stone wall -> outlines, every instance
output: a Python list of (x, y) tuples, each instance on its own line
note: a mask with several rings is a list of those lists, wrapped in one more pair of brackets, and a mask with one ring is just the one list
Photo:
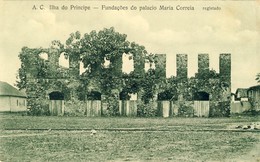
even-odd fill
[(177, 54), (176, 56), (176, 60), (177, 78), (184, 79), (186, 79), (188, 75), (188, 58), (187, 54)]
[(198, 73), (201, 74), (206, 74), (204, 73), (208, 74), (209, 72), (209, 55), (207, 54), (199, 54), (198, 57)]
[[(69, 57), (69, 68), (61, 68), (58, 63), (60, 54), (63, 52), (58, 49), (59, 48), (51, 47), (49, 49), (45, 49), (28, 57), (29, 65), (26, 69), (27, 84), (26, 91), (29, 98), (28, 106), (31, 107), (35, 106), (44, 107), (48, 104), (48, 94), (55, 90), (65, 94), (65, 108), (68, 101), (78, 102), (79, 97), (84, 103), (87, 98), (86, 95), (92, 91), (103, 92), (102, 85), (99, 77), (94, 77), (88, 80), (79, 74), (79, 58), (75, 57)], [(219, 69), (220, 73), (213, 73), (209, 69), (209, 54), (198, 54), (198, 72), (195, 77), (188, 78), (188, 54), (176, 54), (176, 68), (177, 74), (176, 78), (177, 94), (178, 98), (177, 101), (170, 103), (169, 116), (177, 115), (178, 116), (193, 116), (194, 98), (194, 94), (197, 92), (205, 92), (209, 94), (209, 116), (229, 116), (230, 110), (231, 80), (231, 54), (220, 54), (219, 61)], [(156, 54), (154, 57), (156, 79), (161, 78), (160, 82), (157, 82), (155, 96), (151, 101), (152, 102), (156, 101), (158, 93), (166, 91), (168, 85), (166, 75), (166, 54)], [(116, 96), (115, 101), (119, 100), (119, 94), (124, 88), (123, 80), (120, 77), (122, 74), (122, 56), (117, 56), (119, 57), (112, 58), (109, 66), (111, 66), (113, 71), (121, 80), (118, 80), (117, 85), (111, 91), (112, 96)], [(145, 56), (144, 54), (133, 54), (134, 66), (134, 74), (144, 74)], [(48, 61), (44, 61), (38, 57), (41, 52), (46, 52), (48, 55)], [(108, 96), (101, 97), (101, 105), (106, 104)], [(140, 95), (144, 92), (141, 88), (138, 92), (138, 100), (141, 101)], [(157, 105), (158, 111), (161, 112), (160, 107), (166, 107), (155, 104), (152, 105)], [(118, 103), (118, 110), (118, 114), (120, 105)], [(107, 110), (101, 110), (106, 113), (107, 113)], [(79, 94), (84, 96), (80, 98)], [(158, 113), (162, 115), (166, 113)], [(34, 101), (36, 97), (38, 100)]]

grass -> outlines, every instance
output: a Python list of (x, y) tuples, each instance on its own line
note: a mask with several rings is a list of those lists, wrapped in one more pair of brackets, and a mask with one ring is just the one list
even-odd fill
[[(73, 117), (36, 117), (6, 114), (0, 114), (1, 125), (0, 140), (0, 161), (241, 161), (255, 161), (260, 160), (260, 154), (258, 153), (260, 148), (260, 135), (258, 131), (250, 131), (240, 132), (227, 130), (234, 130), (235, 126), (249, 123), (259, 121), (259, 117), (253, 118), (216, 118), (212, 119), (204, 118), (170, 118), (166, 119), (160, 118), (95, 118)], [(153, 131), (111, 131), (111, 128), (142, 128)], [(88, 130), (93, 128), (99, 129), (96, 135), (92, 136)], [(65, 129), (71, 129), (70, 131)]]

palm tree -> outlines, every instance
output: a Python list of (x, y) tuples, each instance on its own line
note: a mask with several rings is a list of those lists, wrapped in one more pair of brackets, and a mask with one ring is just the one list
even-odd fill
[(254, 79), (258, 82), (256, 83), (260, 83), (260, 74), (259, 72), (256, 76), (256, 79)]

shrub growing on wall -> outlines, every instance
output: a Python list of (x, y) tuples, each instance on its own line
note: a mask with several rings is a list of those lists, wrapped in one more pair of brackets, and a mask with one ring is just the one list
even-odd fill
[(224, 101), (226, 102), (212, 102), (210, 106), (210, 110), (209, 115), (211, 117), (229, 117), (230, 115), (230, 102), (228, 101)]
[(153, 117), (157, 116), (157, 106), (156, 102), (151, 102), (145, 103), (141, 101), (138, 101), (137, 106), (137, 116), (142, 117)]
[[(32, 49), (25, 47), (22, 50), (19, 56), (22, 63), (19, 70), (17, 86), (21, 89), (26, 88), (30, 97), (31, 93), (37, 92), (40, 89), (46, 92), (50, 86), (44, 86), (41, 84), (35, 83), (36, 87), (29, 87), (26, 85), (34, 80), (47, 78), (58, 79), (62, 76), (70, 78), (73, 76), (67, 76), (68, 73), (61, 75), (63, 71), (56, 68), (49, 68), (49, 63), (42, 60), (38, 55), (43, 52), (49, 55), (55, 55), (54, 61), (61, 53), (64, 53), (65, 57), (75, 61), (82, 61), (83, 65), (86, 70), (83, 74), (84, 80), (84, 85), (82, 89), (83, 91), (87, 89), (89, 81), (93, 79), (98, 80), (99, 89), (102, 95), (108, 96), (107, 98), (108, 108), (111, 115), (118, 115), (118, 94), (111, 93), (114, 91), (120, 92), (123, 85), (123, 76), (121, 71), (122, 63), (122, 55), (131, 53), (132, 54), (144, 58), (147, 53), (144, 47), (134, 42), (130, 42), (126, 39), (127, 35), (118, 33), (113, 28), (109, 28), (97, 32), (94, 30), (89, 33), (82, 35), (78, 32), (72, 33), (64, 45), (58, 41), (52, 41), (52, 47), (47, 49), (38, 48)], [(84, 100), (85, 93), (79, 90), (80, 85), (78, 86), (70, 86), (75, 80), (69, 83), (64, 82), (65, 86), (70, 89), (70, 95), (74, 97), (78, 95), (79, 99)], [(39, 114), (40, 104), (38, 103), (30, 103), (34, 101), (28, 100), (31, 107), (32, 112)], [(109, 66), (104, 66), (105, 60), (110, 62)], [(39, 92), (33, 97), (39, 98)], [(137, 60), (137, 65), (141, 66), (143, 63), (139, 65)], [(50, 52), (54, 50), (54, 54)]]
[(183, 117), (192, 117), (194, 113), (193, 109), (193, 105), (191, 105), (191, 102), (182, 103), (180, 102), (178, 106), (179, 107), (178, 112), (178, 116)]
[(83, 101), (79, 101), (79, 100), (74, 99), (66, 102), (65, 103), (65, 111), (64, 115), (69, 116), (84, 116), (85, 114), (84, 115), (85, 111), (85, 105)]

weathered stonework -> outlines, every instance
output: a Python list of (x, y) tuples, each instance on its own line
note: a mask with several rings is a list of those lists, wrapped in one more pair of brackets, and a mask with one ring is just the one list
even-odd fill
[(69, 60), (69, 74), (70, 72), (69, 76), (71, 77), (78, 78), (78, 77), (80, 73), (80, 65), (79, 58), (75, 57), (70, 57)]
[(177, 54), (176, 58), (177, 72), (177, 78), (180, 78), (182, 80), (184, 79), (185, 80), (187, 79), (188, 73), (188, 58), (187, 54)]
[(209, 55), (207, 54), (199, 54), (198, 57), (198, 73), (201, 74), (203, 73), (204, 75), (205, 73), (208, 74), (209, 72)]
[[(29, 63), (26, 68), (26, 82), (27, 80), (26, 90), (29, 102), (28, 107), (38, 107), (39, 111), (42, 111), (42, 107), (48, 110), (49, 93), (57, 91), (63, 93), (65, 102), (65, 112), (66, 108), (71, 111), (77, 107), (73, 102), (81, 102), (77, 105), (85, 105), (84, 103), (91, 99), (91, 93), (99, 93), (102, 107), (98, 114), (107, 114), (106, 106), (112, 101), (119, 100), (119, 96), (124, 88), (125, 79), (121, 78), (122, 74), (122, 56), (116, 57), (110, 60), (110, 66), (114, 73), (119, 78), (113, 78), (117, 83), (111, 83), (112, 88), (109, 96), (103, 94), (105, 85), (103, 85), (101, 76), (86, 79), (84, 75), (80, 75), (79, 72), (80, 59), (76, 57), (68, 57), (69, 61), (69, 68), (66, 68), (59, 66), (59, 58), (62, 52), (57, 48), (51, 47), (48, 49), (44, 49), (28, 55), (31, 55), (26, 59)], [(145, 92), (142, 88), (137, 92), (139, 105), (146, 107), (145, 110), (149, 113), (153, 113), (156, 111), (148, 111), (148, 107), (152, 105), (153, 109), (157, 106), (156, 101), (159, 93), (171, 90), (171, 86), (176, 86), (176, 97), (172, 96), (167, 98), (172, 103), (168, 104), (175, 108), (169, 108), (170, 116), (192, 116), (193, 112), (194, 101), (200, 100), (194, 97), (195, 96), (201, 94), (207, 94), (208, 98), (204, 96), (200, 97), (204, 100), (209, 101), (209, 116), (228, 116), (230, 108), (231, 82), (231, 54), (221, 54), (219, 58), (219, 69), (220, 73), (215, 73), (209, 70), (209, 54), (198, 54), (198, 73), (193, 78), (188, 78), (188, 58), (187, 54), (177, 54), (176, 59), (176, 65), (177, 75), (175, 79), (176, 83), (170, 86), (166, 77), (166, 54), (154, 54), (155, 72), (155, 79), (157, 79), (156, 85), (156, 89), (153, 93), (153, 98), (150, 105), (146, 104), (140, 104), (142, 98)], [(133, 55), (134, 65), (134, 74), (139, 77), (144, 77), (145, 57), (143, 54), (138, 55)], [(43, 60), (38, 55), (43, 52), (48, 53), (48, 60)], [(119, 108), (115, 107), (119, 111), (114, 114), (120, 113)], [(120, 106), (119, 102), (114, 105)], [(158, 111), (160, 115), (163, 110), (162, 110)], [(178, 107), (178, 111), (175, 111), (176, 107)], [(68, 107), (73, 105), (73, 108)], [(34, 100), (37, 98), (37, 102)]]
[(140, 53), (138, 54), (134, 54), (133, 56), (134, 68), (134, 72), (137, 73), (144, 73), (145, 71), (145, 58), (144, 54)]
[(157, 77), (162, 78), (166, 78), (166, 54), (155, 54), (154, 62), (155, 64), (155, 72)]

